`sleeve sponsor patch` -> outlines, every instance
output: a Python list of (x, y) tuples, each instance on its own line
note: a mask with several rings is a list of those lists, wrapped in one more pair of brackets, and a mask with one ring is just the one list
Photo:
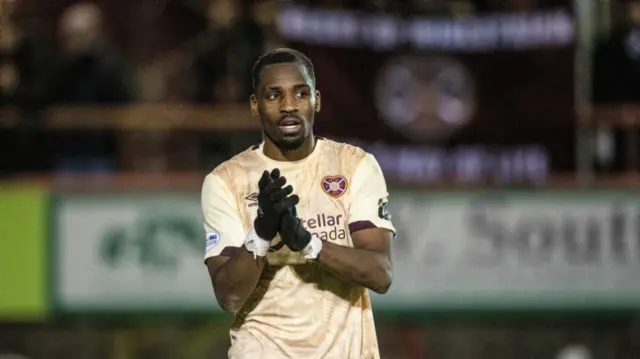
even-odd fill
[(206, 235), (206, 252), (208, 252), (214, 248), (220, 241), (220, 237), (219, 233), (215, 232), (207, 232)]
[(378, 202), (378, 214), (379, 218), (386, 220), (391, 220), (391, 214), (389, 213), (388, 206), (388, 199), (386, 198), (380, 198)]

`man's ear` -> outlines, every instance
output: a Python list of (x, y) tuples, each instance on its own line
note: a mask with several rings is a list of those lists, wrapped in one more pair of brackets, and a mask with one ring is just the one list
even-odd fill
[(258, 102), (257, 98), (255, 94), (252, 94), (250, 97), (250, 106), (251, 112), (253, 116), (258, 116)]
[(320, 91), (316, 90), (315, 91), (316, 101), (315, 110), (316, 112), (320, 112), (321, 106), (321, 96)]

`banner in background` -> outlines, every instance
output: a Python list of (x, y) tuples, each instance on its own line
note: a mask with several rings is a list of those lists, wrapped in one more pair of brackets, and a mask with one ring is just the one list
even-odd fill
[(371, 14), (293, 6), (283, 6), (277, 21), (279, 33), (291, 46), (307, 54), (314, 62), (318, 88), (322, 93), (322, 110), (315, 125), (318, 134), (358, 143), (378, 157), (386, 176), (395, 182), (426, 182), (448, 180), (468, 182), (544, 182), (551, 171), (570, 170), (574, 165), (574, 55), (575, 37), (574, 16), (568, 10), (544, 10), (523, 14), (485, 14), (474, 17), (449, 18), (414, 15), (402, 17), (385, 14)]
[(46, 252), (48, 248), (46, 240), (48, 232), (47, 228), (48, 214), (48, 195), (45, 190), (30, 188), (22, 188), (6, 186), (0, 186), (0, 256), (0, 320), (31, 320), (43, 318), (47, 313)]
[[(373, 295), (375, 308), (395, 310), (519, 309), (640, 307), (640, 200), (635, 193), (620, 191), (593, 192), (571, 191), (532, 191), (526, 192), (420, 194), (397, 192), (391, 194), (389, 205), (398, 234), (393, 243), (394, 263), (394, 280), (391, 290), (383, 296)], [(203, 260), (204, 240), (198, 195), (150, 194), (82, 197), (66, 196), (57, 199), (54, 262), (56, 303), (59, 309), (70, 311), (191, 311), (218, 310)]]
[(115, 195), (61, 196), (56, 199), (55, 214), (56, 223), (55, 244), (55, 299), (57, 309), (65, 311), (197, 311), (218, 309), (204, 262), (204, 236), (199, 195), (174, 194), (147, 194), (143, 195)]
[(638, 194), (620, 191), (593, 192), (569, 191), (532, 191), (523, 193), (511, 192), (425, 195), (413, 194), (399, 194), (391, 198), (389, 205), (398, 234), (394, 247), (394, 280), (391, 291), (385, 296), (376, 296), (377, 308), (385, 307), (413, 309), (554, 308), (574, 309), (623, 308), (640, 308), (640, 203)]

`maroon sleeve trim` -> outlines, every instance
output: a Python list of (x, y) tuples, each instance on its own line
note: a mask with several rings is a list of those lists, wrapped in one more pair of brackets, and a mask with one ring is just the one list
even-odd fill
[(349, 224), (349, 229), (350, 233), (353, 233), (361, 230), (373, 228), (378, 228), (373, 222), (369, 221), (357, 221)]

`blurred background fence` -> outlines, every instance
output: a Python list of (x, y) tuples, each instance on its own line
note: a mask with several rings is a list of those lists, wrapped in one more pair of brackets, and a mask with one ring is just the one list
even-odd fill
[(203, 250), (199, 192), (205, 174), (221, 162), (260, 140), (259, 122), (248, 113), (251, 65), (263, 51), (284, 45), (297, 48), (313, 58), (324, 105), (317, 119), (317, 134), (359, 145), (377, 156), (390, 185), (392, 211), (399, 236), (394, 244), (395, 280), (389, 294), (373, 297), (383, 358), (497, 359), (502, 358), (640, 358), (640, 332), (636, 313), (640, 307), (640, 210), (639, 197), (640, 4), (634, 1), (594, 0), (326, 0), (302, 1), (168, 0), (148, 1), (0, 0), (0, 358), (59, 359), (191, 359), (227, 357), (229, 317), (217, 307), (202, 259)]

